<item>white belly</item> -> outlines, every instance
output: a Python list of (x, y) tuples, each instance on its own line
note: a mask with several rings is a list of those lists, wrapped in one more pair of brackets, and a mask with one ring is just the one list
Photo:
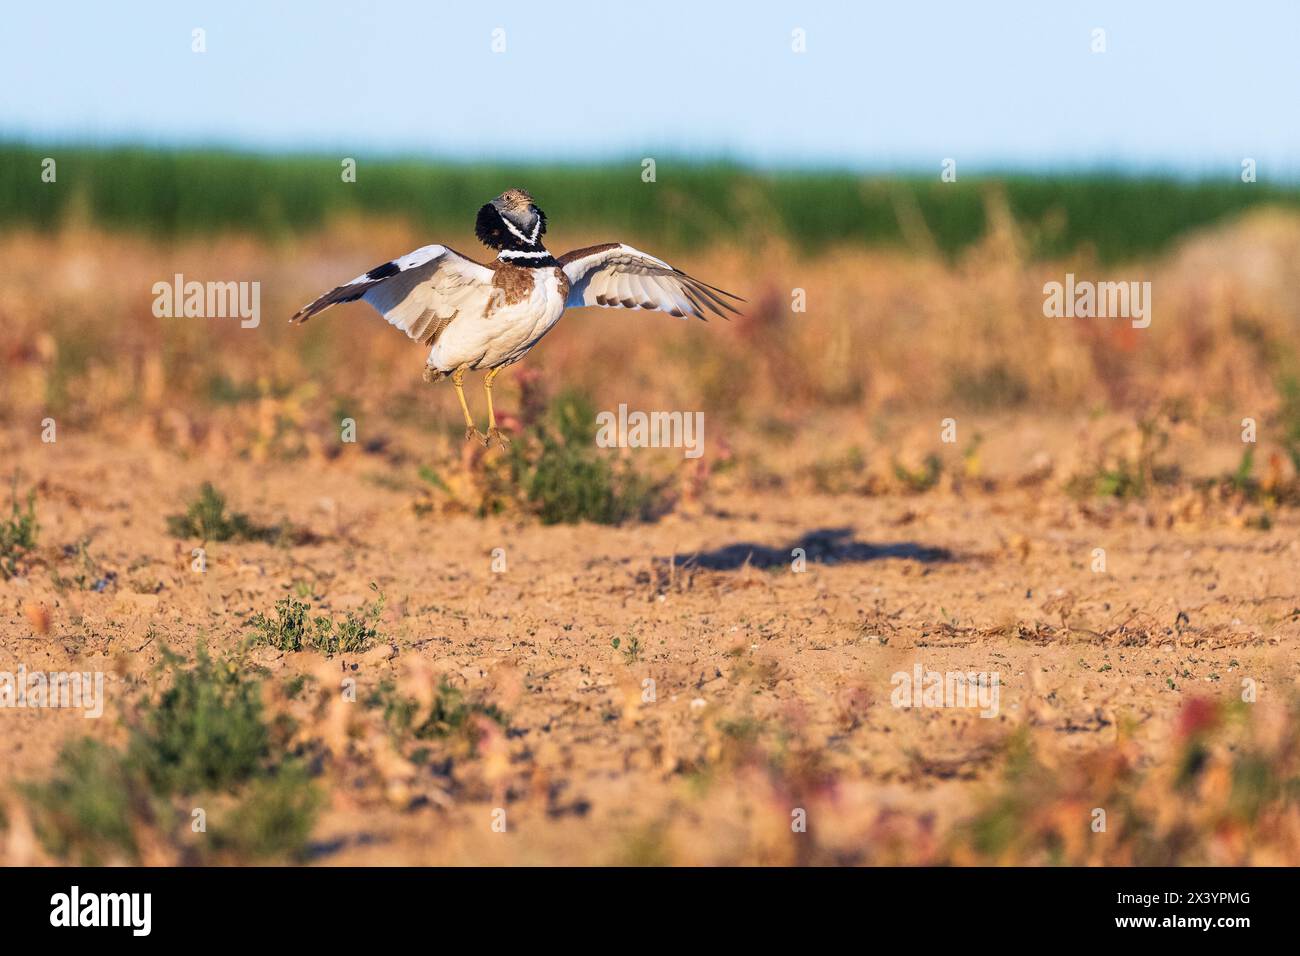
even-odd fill
[(517, 302), (492, 309), (485, 315), (473, 309), (473, 314), (460, 314), (449, 324), (431, 350), (427, 365), (443, 372), (450, 372), (463, 366), (473, 369), (486, 369), (517, 362), (552, 328), (566, 309), (556, 269), (537, 270), (533, 289), (529, 295)]

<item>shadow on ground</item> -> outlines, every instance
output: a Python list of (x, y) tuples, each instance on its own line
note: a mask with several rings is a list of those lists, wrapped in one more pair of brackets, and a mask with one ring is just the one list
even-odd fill
[(747, 564), (760, 569), (789, 566), (794, 558), (794, 549), (802, 549), (808, 562), (830, 565), (845, 563), (866, 562), (884, 559), (905, 559), (928, 563), (943, 563), (957, 560), (956, 556), (946, 548), (929, 547), (913, 542), (873, 543), (855, 540), (852, 528), (820, 528), (805, 534), (799, 539), (782, 547), (772, 547), (746, 542), (739, 542), (708, 551), (674, 555), (673, 561), (675, 565), (722, 571), (739, 569)]

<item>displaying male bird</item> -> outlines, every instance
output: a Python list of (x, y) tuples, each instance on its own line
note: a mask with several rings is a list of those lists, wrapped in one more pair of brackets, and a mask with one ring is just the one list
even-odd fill
[[(726, 300), (740, 298), (691, 277), (663, 261), (622, 243), (608, 243), (575, 250), (556, 258), (542, 244), (548, 220), (525, 189), (510, 189), (478, 209), (475, 232), (479, 241), (498, 252), (496, 260), (484, 265), (442, 245), (429, 245), (377, 267), (316, 299), (289, 320), (299, 324), (335, 304), (363, 299), (412, 339), (430, 346), (424, 376), (430, 383), (450, 375), (466, 420), (466, 438), (509, 443), (496, 424), (492, 400), (493, 381), (502, 369), (522, 359), (551, 329), (568, 307), (593, 306), (662, 310), (678, 317), (739, 314)], [(463, 378), (468, 371), (484, 369), (489, 427), (486, 436), (477, 430), (463, 392)]]

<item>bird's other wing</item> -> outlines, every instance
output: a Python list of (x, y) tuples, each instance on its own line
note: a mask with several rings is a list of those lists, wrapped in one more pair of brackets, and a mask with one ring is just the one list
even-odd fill
[(745, 301), (739, 297), (691, 277), (661, 260), (621, 243), (610, 243), (571, 251), (558, 259), (570, 283), (566, 305), (570, 307), (589, 306), (653, 309), (681, 317), (691, 315), (706, 321), (709, 313), (726, 318), (725, 312), (740, 313), (725, 300)]
[(376, 267), (323, 295), (297, 312), (289, 321), (299, 324), (335, 304), (362, 299), (375, 308), (390, 323), (417, 341), (431, 341), (464, 306), (480, 298), (486, 302), (493, 276), (492, 270), (442, 245), (429, 245)]

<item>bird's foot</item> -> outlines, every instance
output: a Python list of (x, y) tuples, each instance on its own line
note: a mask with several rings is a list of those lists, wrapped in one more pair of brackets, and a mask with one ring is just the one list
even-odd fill
[(489, 443), (489, 437), (478, 431), (476, 427), (469, 425), (466, 429), (465, 436), (467, 441), (477, 440), (480, 441), (487, 447)]
[(503, 449), (511, 443), (505, 432), (495, 426), (490, 426), (484, 443), (490, 445), (491, 440), (495, 438)]

